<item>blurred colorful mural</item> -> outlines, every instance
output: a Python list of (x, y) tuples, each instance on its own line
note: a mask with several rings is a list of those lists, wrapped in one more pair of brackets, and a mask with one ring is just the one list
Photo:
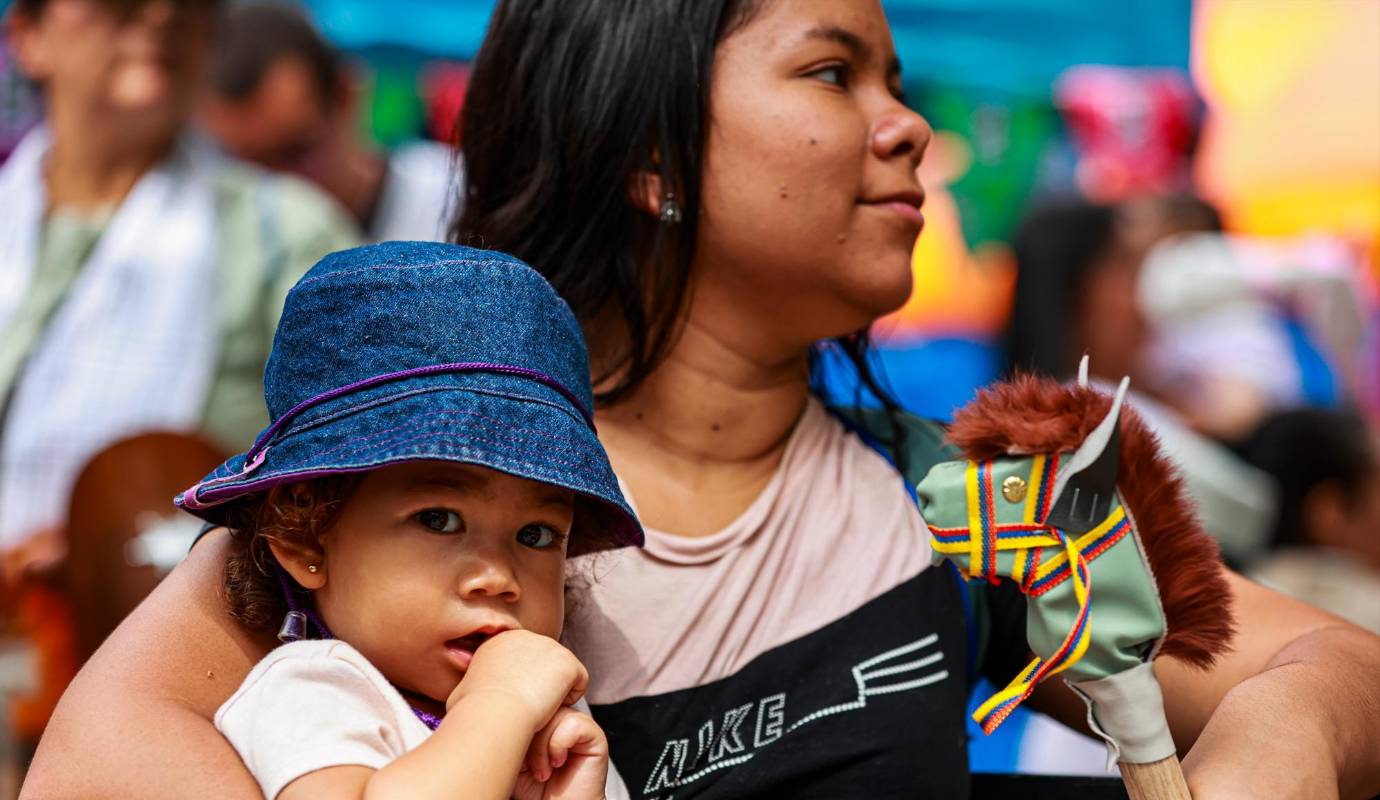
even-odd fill
[(1368, 253), (1372, 269), (1380, 262), (1380, 88), (1380, 3), (1351, 0), (1257, 0), (1247, 3), (1224, 0), (1199, 0), (1195, 7), (1192, 71), (1196, 84), (1212, 110), (1206, 122), (1196, 176), (1199, 187), (1225, 210), (1231, 228), (1267, 236), (1327, 233), (1343, 237)]

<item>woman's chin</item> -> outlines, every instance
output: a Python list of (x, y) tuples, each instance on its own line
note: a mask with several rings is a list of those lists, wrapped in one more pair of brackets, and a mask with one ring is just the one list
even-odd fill
[(810, 315), (816, 322), (828, 322), (812, 331), (814, 341), (832, 339), (851, 335), (869, 328), (876, 322), (902, 307), (909, 296), (909, 282), (905, 292), (872, 293), (868, 294), (856, 293), (848, 296), (846, 306), (835, 301), (828, 312)]
[(904, 273), (895, 275), (891, 280), (873, 283), (856, 291), (854, 295), (856, 307), (862, 309), (866, 317), (865, 323), (857, 328), (864, 327), (900, 309), (909, 299), (912, 293), (914, 283), (912, 275), (908, 268)]

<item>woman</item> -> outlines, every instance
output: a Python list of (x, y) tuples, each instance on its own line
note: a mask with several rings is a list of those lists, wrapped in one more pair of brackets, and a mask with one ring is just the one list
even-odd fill
[[(901, 482), (880, 457), (838, 427), (809, 393), (808, 360), (813, 341), (852, 334), (905, 299), (920, 194), (911, 177), (929, 129), (899, 101), (889, 31), (878, 3), (853, 0), (754, 3), (704, 0), (501, 2), (473, 78), (464, 135), (470, 182), (460, 236), (516, 251), (545, 270), (585, 323), (606, 399), (598, 429), (648, 531), (647, 558), (595, 561), (593, 586), (578, 600), (570, 634), (597, 678), (591, 699), (614, 738), (613, 758), (636, 795), (783, 796), (962, 796), (963, 625), (949, 622), (958, 590), (927, 571), (922, 524)], [(271, 643), (236, 633), (214, 588), (227, 543), (221, 533), (206, 539), (93, 659), (66, 698), (30, 773), (30, 796), (253, 796), (252, 784), (207, 719)], [(1380, 642), (1333, 619), (1233, 578), (1244, 629), (1236, 651), (1207, 676), (1162, 664), (1170, 716), (1198, 797), (1319, 797), (1338, 784), (1349, 797), (1380, 788), (1374, 682)], [(1066, 720), (1082, 718), (1081, 706), (1051, 683), (1040, 698)], [(668, 724), (624, 759), (631, 729), (650, 730), (663, 703)], [(853, 733), (873, 737), (845, 763), (835, 755)], [(140, 734), (118, 752), (109, 746), (111, 728)], [(998, 645), (1010, 635), (994, 636), (989, 672), (1007, 668)], [(855, 645), (847, 614), (863, 610)]]
[[(929, 138), (927, 126), (898, 100), (899, 74), (879, 3), (820, 0), (811, 3), (743, 2), (683, 3), (681, 15), (615, 3), (501, 3), (473, 73), (462, 138), (469, 171), (465, 212), (455, 231), (537, 263), (585, 322), (605, 398), (600, 434), (647, 530), (647, 548), (605, 561), (571, 619), (567, 636), (592, 673), (590, 701), (610, 736), (613, 756), (629, 787), (648, 796), (849, 796), (866, 780), (868, 796), (961, 796), (958, 707), (962, 633), (943, 626), (955, 599), (914, 541), (923, 537), (906, 492), (886, 465), (824, 414), (807, 385), (812, 342), (857, 332), (906, 299), (913, 208), (921, 198), (910, 178)], [(1336, 692), (1362, 652), (1375, 676), (1379, 644), (1362, 633), (1233, 577), (1243, 624), (1237, 651), (1205, 677), (1166, 661), (1161, 668), (1174, 729), (1193, 782), (1204, 797), (1221, 788), (1256, 796), (1311, 796), (1339, 779), (1322, 763), (1343, 766), (1342, 787), (1376, 790), (1380, 763), (1364, 738), (1377, 724), (1341, 704), (1310, 708), (1307, 721), (1283, 731), (1262, 724), (1254, 707), (1302, 707), (1305, 684)], [(1255, 754), (1305, 748), (1313, 720), (1345, 718), (1341, 748), (1272, 769)], [(1010, 604), (994, 596), (994, 630), (985, 668), (1005, 681), (1011, 660)], [(1042, 690), (1043, 706), (1076, 724), (1083, 710), (1055, 683)]]

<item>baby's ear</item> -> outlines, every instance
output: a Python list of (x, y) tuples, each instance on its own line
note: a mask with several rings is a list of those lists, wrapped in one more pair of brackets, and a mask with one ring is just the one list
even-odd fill
[[(274, 537), (269, 540), (269, 547), (280, 565), (303, 587), (309, 590), (317, 590), (326, 584), (326, 567), (323, 549), (318, 537), (302, 535), (300, 530), (299, 535), (283, 538)], [(310, 528), (310, 521), (316, 500), (314, 486), (308, 482), (297, 482), (271, 488), (264, 502), (290, 521), (285, 527)]]
[(275, 558), (285, 571), (302, 587), (309, 590), (318, 590), (326, 585), (327, 574), (323, 551), (318, 545), (312, 546), (295, 543), (270, 542), (269, 546)]

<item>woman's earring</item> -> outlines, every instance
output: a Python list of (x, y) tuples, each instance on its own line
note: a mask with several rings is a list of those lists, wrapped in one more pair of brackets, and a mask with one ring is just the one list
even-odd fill
[(675, 224), (681, 222), (682, 218), (682, 212), (675, 199), (675, 195), (671, 192), (667, 192), (664, 196), (660, 206), (659, 221), (663, 224)]
[(309, 573), (316, 574), (319, 568), (317, 564), (310, 564), (307, 568)]

